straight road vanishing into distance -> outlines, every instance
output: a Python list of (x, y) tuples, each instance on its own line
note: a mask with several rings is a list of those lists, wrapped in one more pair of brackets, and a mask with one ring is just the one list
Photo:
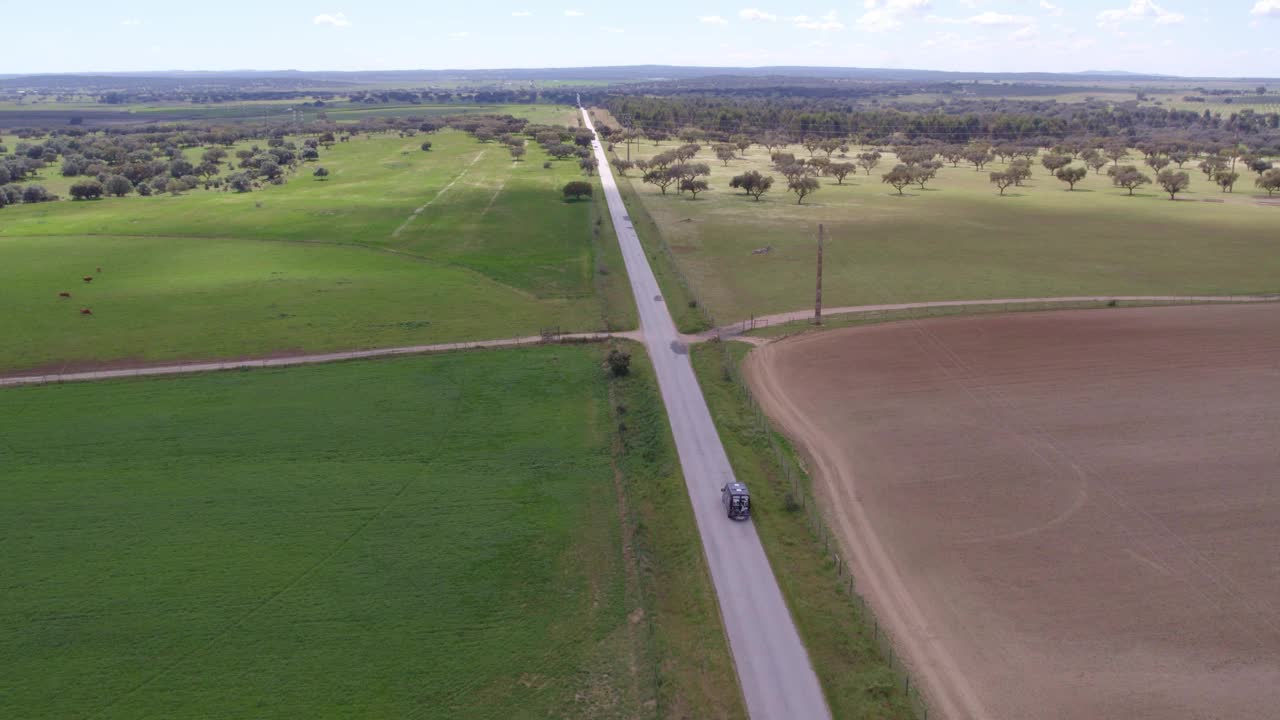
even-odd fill
[[(676, 447), (749, 716), (754, 720), (817, 720), (831, 718), (821, 688), (752, 523), (729, 520), (720, 502), (720, 487), (733, 479), (732, 469), (691, 366), (686, 345), (682, 343), (614, 180), (606, 154), (597, 134), (593, 143), (598, 169), (639, 312), (640, 326), (670, 421)], [(595, 127), (585, 108), (580, 108), (587, 127), (595, 134)]]

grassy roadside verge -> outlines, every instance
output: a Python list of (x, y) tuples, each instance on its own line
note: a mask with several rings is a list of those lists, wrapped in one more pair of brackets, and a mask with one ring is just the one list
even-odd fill
[[(724, 362), (726, 348), (735, 369), (751, 348), (736, 342), (723, 346), (713, 343), (694, 346), (690, 358), (737, 477), (752, 489), (755, 523), (775, 574), (808, 649), (835, 719), (869, 718), (905, 720), (918, 717), (903, 676), (883, 650), (874, 619), (848, 590), (850, 578), (830, 556), (821, 538), (811, 528), (807, 514), (783, 470), (780, 453), (792, 467), (800, 467), (795, 452), (784, 438), (765, 427), (740, 389), (735, 373), (726, 373)], [(799, 481), (804, 495), (808, 495), (809, 479), (801, 470)]]
[(709, 329), (713, 326), (713, 321), (675, 264), (660, 228), (651, 216), (638, 196), (630, 178), (615, 173), (615, 178), (633, 225), (649, 259), (651, 266), (678, 330), (685, 333), (693, 333)]
[(619, 348), (632, 354), (631, 374), (611, 381), (609, 396), (616, 423), (614, 450), (615, 474), (621, 477), (624, 553), (631, 553), (638, 568), (644, 618), (639, 618), (652, 633), (655, 658), (656, 716), (663, 719), (746, 718), (744, 707), (690, 505), (651, 364), (639, 343), (622, 343)]
[(592, 282), (601, 307), (602, 329), (606, 331), (624, 331), (638, 328), (638, 314), (613, 224), (599, 178), (595, 177), (591, 179), (595, 190), (589, 215), (591, 244)]

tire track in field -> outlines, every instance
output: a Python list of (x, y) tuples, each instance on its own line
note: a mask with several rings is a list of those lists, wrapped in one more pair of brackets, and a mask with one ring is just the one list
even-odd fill
[(468, 165), (443, 188), (427, 202), (413, 211), (405, 220), (402, 224), (395, 229), (392, 234), (392, 238), (398, 238), (405, 228), (426, 209), (442, 196), (467, 174), (471, 168), (477, 162), (483, 157), (487, 150), (481, 150)]

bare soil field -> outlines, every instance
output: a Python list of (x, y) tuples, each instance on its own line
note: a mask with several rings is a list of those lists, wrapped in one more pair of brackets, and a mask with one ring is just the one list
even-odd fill
[(934, 718), (1187, 720), (1275, 716), (1280, 693), (1280, 306), (1260, 305), (1067, 311), (906, 322), (803, 335), (755, 350), (747, 360), (747, 375), (766, 410), (801, 444), (831, 520), (858, 572), (858, 583), (929, 693)]

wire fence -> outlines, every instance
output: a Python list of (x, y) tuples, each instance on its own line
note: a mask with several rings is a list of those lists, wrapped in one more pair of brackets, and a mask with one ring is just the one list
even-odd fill
[(922, 692), (913, 681), (908, 668), (896, 651), (891, 634), (879, 621), (874, 611), (858, 591), (852, 564), (842, 554), (840, 543), (827, 524), (818, 501), (805, 479), (806, 474), (791, 450), (782, 443), (763, 409), (753, 396), (727, 343), (718, 343), (722, 353), (722, 367), (725, 379), (733, 381), (741, 399), (751, 409), (758, 427), (768, 440), (774, 459), (789, 490), (786, 502), (788, 506), (805, 513), (806, 523), (815, 540), (835, 568), (841, 585), (870, 631), (893, 673), (896, 684), (901, 688), (917, 718), (928, 720), (928, 705)]
[[(896, 650), (892, 633), (879, 622), (874, 610), (858, 590), (852, 563), (842, 555), (843, 550), (838, 539), (828, 526), (819, 501), (813, 492), (805, 471), (791, 448), (784, 443), (751, 391), (728, 344), (720, 342), (723, 378), (733, 382), (741, 399), (751, 410), (758, 428), (767, 439), (777, 467), (789, 490), (786, 502), (790, 508), (804, 511), (807, 525), (815, 540), (835, 568), (843, 589), (868, 627), (917, 717), (923, 720), (928, 718), (928, 704), (923, 692), (914, 682), (906, 663)], [(1203, 304), (1207, 301), (1229, 303), (1251, 303), (1271, 301), (1277, 299), (1242, 295), (1217, 297), (1080, 299), (1061, 302), (1049, 301), (1001, 302), (984, 305), (948, 305), (899, 309), (873, 310), (829, 317), (828, 320), (844, 317), (854, 322), (913, 320), (961, 314), (1101, 308), (1163, 306)], [(792, 318), (769, 325), (763, 322), (743, 321), (740, 332), (767, 327), (811, 325), (813, 316)]]

